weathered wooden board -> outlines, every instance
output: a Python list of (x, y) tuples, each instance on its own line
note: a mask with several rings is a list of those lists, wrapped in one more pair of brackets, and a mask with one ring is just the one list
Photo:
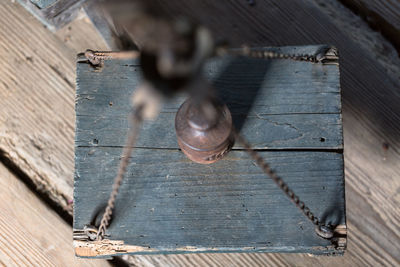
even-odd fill
[[(75, 115), (74, 110), (74, 99), (75, 61), (77, 52), (75, 42), (65, 41), (66, 35), (62, 36), (62, 41), (46, 29), (22, 7), (17, 3), (12, 3), (8, 1), (0, 1), (0, 38), (3, 45), (0, 49), (0, 82), (0, 150), (4, 157), (11, 161), (30, 178), (40, 192), (47, 195), (59, 207), (72, 215), (71, 201), (73, 197), (73, 148)], [(88, 26), (85, 20), (78, 26), (72, 26), (70, 33), (79, 36), (91, 36), (96, 34), (95, 28)], [(92, 49), (105, 49), (100, 38), (85, 38), (85, 42), (93, 39)]]
[[(330, 242), (315, 235), (313, 226), (262, 172), (239, 146), (220, 162), (206, 166), (190, 162), (178, 149), (174, 131), (174, 115), (185, 97), (179, 97), (168, 102), (157, 120), (145, 124), (129, 167), (127, 177), (116, 204), (115, 216), (108, 232), (110, 241), (94, 242), (79, 241), (75, 243), (77, 256), (95, 256), (124, 253), (228, 252), (306, 252), (320, 254), (341, 253)], [(340, 90), (338, 66), (286, 60), (259, 60), (243, 58), (227, 57), (210, 61), (205, 67), (205, 71), (214, 84), (217, 92), (232, 110), (233, 120), (245, 135), (288, 183), (325, 222), (345, 228), (343, 157), (340, 105)], [(79, 230), (93, 221), (94, 213), (107, 202), (126, 136), (128, 123), (126, 118), (130, 109), (129, 97), (140, 80), (140, 66), (137, 60), (107, 60), (101, 70), (95, 69), (84, 60), (79, 59), (77, 70), (76, 132), (74, 200), (74, 229)], [(289, 47), (280, 49), (285, 53), (296, 52), (314, 54), (321, 50), (321, 46)], [(124, 246), (116, 247), (114, 242), (123, 242)]]
[(22, 5), (51, 30), (56, 30), (60, 28), (73, 20), (76, 16), (82, 4), (86, 0), (17, 0)]
[[(319, 254), (336, 252), (329, 240), (322, 239), (315, 234), (313, 225), (305, 218), (272, 181), (263, 174), (245, 152), (233, 151), (223, 160), (209, 166), (192, 163), (178, 150), (137, 149), (133, 155), (126, 179), (117, 200), (115, 214), (112, 224), (107, 231), (110, 240), (99, 243), (97, 248), (87, 253), (90, 241), (86, 247), (81, 242), (75, 243), (77, 256), (95, 256), (111, 254), (130, 253), (220, 252), (306, 252)], [(322, 220), (337, 225), (345, 226), (343, 164), (342, 154), (333, 152), (281, 152), (261, 152), (261, 154), (276, 170)], [(91, 148), (77, 148), (76, 159), (74, 229), (81, 229), (92, 221), (96, 210), (107, 202), (122, 148), (102, 147)], [(112, 241), (124, 241), (125, 246), (111, 248)]]
[[(340, 109), (340, 89), (338, 81), (339, 71), (337, 64), (320, 66), (289, 61), (268, 61), (257, 59), (236, 58), (236, 59), (225, 58), (210, 61), (206, 66), (208, 78), (212, 80), (218, 93), (227, 104), (233, 116), (234, 123), (255, 147), (260, 149), (273, 148), (279, 149), (288, 148), (318, 148), (341, 149), (343, 142)], [(76, 130), (76, 146), (90, 146), (94, 142), (100, 146), (123, 146), (128, 126), (126, 112), (130, 109), (127, 99), (141, 80), (138, 60), (109, 62), (105, 68), (96, 73), (89, 64), (80, 64), (78, 68), (78, 77), (79, 89), (76, 101), (76, 112), (79, 126)], [(159, 119), (154, 122), (147, 122), (143, 127), (142, 138), (137, 142), (138, 147), (178, 148), (174, 127), (175, 113), (186, 97), (182, 96), (170, 100), (164, 105)], [(296, 53), (299, 48), (285, 48), (283, 52)], [(309, 47), (309, 52), (314, 53), (319, 50), (319, 46)]]
[[(235, 47), (245, 43), (252, 46), (269, 45), (329, 43), (337, 45), (341, 53), (344, 128), (345, 154), (347, 224), (350, 232), (347, 253), (342, 257), (310, 257), (305, 254), (260, 253), (168, 255), (138, 255), (130, 257), (131, 262), (137, 266), (317, 266), (399, 266), (400, 235), (399, 230), (400, 215), (399, 186), (399, 117), (394, 115), (400, 112), (399, 100), (400, 62), (393, 47), (378, 33), (371, 31), (363, 21), (334, 0), (274, 1), (274, 7), (265, 9), (269, 1), (257, 1), (256, 8), (248, 7), (246, 1), (203, 1), (197, 4), (207, 3), (209, 10), (199, 10), (195, 1), (181, 3), (170, 8), (174, 11), (183, 10), (201, 17), (205, 14), (218, 14), (213, 16), (205, 16), (206, 22), (212, 19), (209, 25), (219, 31), (217, 36), (230, 37)], [(93, 38), (97, 35), (83, 18), (72, 23), (72, 31), (67, 28), (53, 36), (20, 5), (11, 1), (0, 1), (0, 34), (2, 42), (0, 64), (0, 145), (3, 156), (8, 158), (36, 184), (38, 189), (47, 194), (64, 209), (71, 210), (66, 199), (72, 199), (73, 157), (73, 128), (74, 106), (74, 89), (69, 86), (75, 79), (75, 55), (87, 48), (105, 50), (103, 43)], [(55, 67), (63, 76), (57, 76), (49, 66)], [(239, 6), (240, 13), (236, 14), (231, 5)], [(359, 63), (358, 59), (368, 57), (368, 63)], [(292, 30), (297, 21), (298, 28)], [(173, 4), (169, 1), (161, 4)], [(360, 106), (356, 103), (366, 103)]]
[(110, 266), (105, 260), (89, 260), (77, 259), (74, 255), (71, 243), (72, 230), (70, 226), (44, 203), (17, 177), (13, 174), (0, 162), (0, 266)]
[(30, 2), (31, 2), (41, 9), (46, 8), (50, 6), (60, 0), (30, 0)]
[(354, 11), (357, 14), (361, 15), (368, 23), (373, 28), (382, 32), (382, 34), (392, 42), (396, 47), (400, 54), (400, 0), (339, 0), (344, 4)]

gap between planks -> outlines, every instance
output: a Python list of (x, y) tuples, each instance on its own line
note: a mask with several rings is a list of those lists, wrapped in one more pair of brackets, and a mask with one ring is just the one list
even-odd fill
[[(347, 198), (349, 235), (349, 249), (343, 258), (309, 257), (303, 254), (219, 254), (152, 256), (136, 256), (129, 259), (134, 263), (146, 266), (162, 265), (169, 266), (175, 265), (186, 266), (211, 265), (222, 266), (231, 265), (242, 266), (301, 265), (305, 266), (314, 265), (334, 266), (399, 265), (399, 257), (395, 255), (398, 247), (388, 244), (385, 240), (399, 240), (398, 226), (399, 218), (398, 204), (400, 200), (396, 191), (400, 186), (395, 182), (398, 177), (399, 148), (397, 142), (392, 142), (388, 132), (379, 132), (379, 123), (368, 123), (369, 116), (356, 109), (349, 108), (353, 97), (358, 98), (351, 90), (357, 89), (361, 94), (364, 86), (357, 73), (361, 67), (357, 64), (351, 65), (347, 61), (350, 75), (354, 71), (353, 82), (349, 83), (349, 75), (347, 75), (344, 95), (345, 105), (344, 115), (346, 179)], [(344, 46), (352, 40), (357, 43), (359, 50), (374, 57), (378, 66), (371, 64), (367, 67), (376, 70), (372, 77), (383, 84), (388, 74), (399, 80), (397, 65), (392, 56), (392, 50), (378, 34), (370, 34), (361, 22), (341, 9), (336, 9), (333, 16), (329, 15), (329, 10), (325, 13), (322, 3), (318, 10), (318, 21), (322, 26), (306, 32), (300, 29), (296, 34), (277, 34), (275, 25), (266, 26), (253, 19), (251, 24), (241, 23), (247, 19), (245, 13), (237, 16), (234, 37), (241, 33), (241, 40), (247, 40), (250, 44), (256, 42), (263, 45), (267, 44), (310, 43), (316, 40), (334, 40)], [(57, 54), (67, 52), (52, 42), (47, 41), (46, 33), (41, 30), (42, 26), (21, 7), (2, 0), (0, 11), (2, 18), (6, 18), (2, 25), (16, 24), (12, 26), (17, 34), (6, 35), (0, 30), (2, 41), (5, 46), (14, 46), (26, 37), (25, 32), (40, 30), (36, 33), (46, 40), (45, 48)], [(14, 67), (10, 70), (2, 67), (4, 76), (0, 75), (0, 94), (5, 101), (10, 94), (9, 87), (18, 90), (23, 86), (28, 87), (38, 81), (38, 75), (28, 75), (35, 69), (43, 69), (43, 65), (36, 65), (32, 68), (20, 70), (17, 63), (30, 64), (25, 58), (33, 55), (33, 59), (47, 58), (46, 54), (33, 52), (30, 48), (19, 51), (6, 60)], [(41, 146), (43, 155), (37, 154), (33, 157), (26, 157), (27, 152), (38, 149), (34, 146), (19, 146), (3, 144), (7, 151), (14, 151), (9, 157), (34, 180), (43, 175), (47, 176), (45, 155), (51, 148)], [(74, 81), (73, 74), (75, 54), (89, 48), (96, 50), (105, 50), (94, 46), (100, 44), (94, 42), (70, 53), (70, 60), (66, 69), (61, 70), (70, 81)], [(41, 133), (38, 129), (34, 118), (32, 127), (27, 124), (18, 128), (10, 128), (17, 136), (30, 131), (35, 134), (35, 140), (23, 139), (27, 143), (32, 142), (41, 144)], [(267, 16), (273, 21), (286, 19), (305, 9), (299, 8), (293, 13), (281, 8), (288, 4), (283, 2), (277, 4), (281, 13), (279, 17), (275, 15)], [(50, 177), (61, 177), (72, 180), (72, 170), (66, 175), (51, 167)], [(392, 98), (394, 86), (389, 85), (375, 92)], [(306, 20), (315, 20), (315, 1), (305, 1), (311, 4), (312, 8), (305, 8), (311, 15)], [(219, 23), (219, 17), (213, 16), (214, 23), (224, 30), (229, 17)], [(249, 25), (261, 28), (253, 37), (249, 36)], [(22, 76), (27, 82), (20, 84), (13, 72), (27, 74)], [(60, 131), (55, 125), (60, 125), (56, 123), (46, 127), (49, 133)], [(66, 142), (67, 147), (73, 146), (73, 138), (64, 141), (55, 139), (51, 142)], [(43, 49), (42, 42), (30, 42), (34, 49)], [(337, 38), (338, 32), (331, 28), (342, 28), (344, 39)], [(9, 102), (17, 103), (27, 95), (23, 93)], [(58, 154), (52, 159), (68, 165), (69, 160), (64, 161)], [(58, 85), (65, 96), (70, 88), (62, 84)], [(74, 32), (81, 23), (77, 22), (70, 32), (71, 37), (76, 36)], [(370, 108), (378, 109), (376, 101), (368, 101)], [(383, 237), (373, 232), (378, 224)], [(374, 99), (374, 94), (366, 91), (366, 99)], [(368, 203), (368, 209), (359, 208), (359, 203)], [(389, 142), (389, 149), (382, 149), (382, 142)], [(29, 104), (31, 109), (41, 107), (37, 103)], [(73, 114), (73, 104), (65, 112)], [(366, 168), (363, 175), (359, 175), (359, 168)], [(333, 1), (323, 1), (324, 6), (329, 6)], [(0, 127), (6, 117), (1, 113)], [(54, 116), (58, 115), (61, 111), (56, 107)], [(6, 74), (10, 75), (10, 79), (3, 80)], [(33, 117), (28, 112), (21, 116)], [(190, 4), (183, 3), (184, 6), (190, 9)], [(87, 38), (80, 38), (77, 43), (82, 42)], [(21, 27), (20, 20), (28, 27)], [(383, 218), (384, 223), (379, 222), (377, 218)], [(394, 129), (389, 124), (386, 129)], [(365, 218), (369, 219), (361, 224), (355, 222), (363, 222)], [(69, 128), (61, 131), (74, 131)], [(0, 48), (1, 55), (5, 51)], [(386, 69), (382, 73), (382, 65)], [(387, 231), (388, 226), (393, 232)], [(327, 23), (327, 17), (332, 23)], [(334, 21), (339, 17), (341, 21)], [(64, 96), (58, 95), (56, 99)]]

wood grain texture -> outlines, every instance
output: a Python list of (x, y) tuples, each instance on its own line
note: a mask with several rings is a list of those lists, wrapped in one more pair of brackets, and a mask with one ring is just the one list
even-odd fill
[(400, 54), (400, 1), (398, 0), (340, 0), (343, 4), (347, 6), (366, 20), (371, 27), (382, 32), (382, 34), (390, 40), (396, 47)]
[(0, 162), (0, 266), (111, 266), (104, 260), (84, 260), (75, 258), (71, 244), (72, 229), (60, 217), (45, 204), (41, 202), (33, 192), (32, 192)]
[(83, 10), (81, 10), (78, 14), (76, 19), (67, 25), (57, 30), (55, 34), (58, 38), (63, 41), (66, 46), (76, 52), (76, 54), (88, 50), (86, 49), (97, 50), (107, 50), (108, 48), (102, 37), (98, 34), (97, 30), (92, 23)]
[[(74, 99), (75, 61), (77, 50), (71, 49), (46, 29), (18, 4), (6, 1), (2, 1), (0, 5), (0, 34), (1, 38), (0, 55), (0, 82), (0, 149), (3, 155), (10, 160), (19, 168), (32, 179), (38, 190), (48, 195), (58, 205), (71, 214), (73, 163), (74, 115)], [(91, 27), (85, 30), (88, 35), (97, 33)], [(8, 25), (12, 20), (12, 27)]]
[[(249, 158), (245, 152), (233, 151), (223, 160), (207, 167), (190, 162), (179, 150), (136, 149), (132, 157), (127, 176), (116, 203), (115, 216), (111, 225), (107, 232), (109, 240), (123, 240), (126, 246), (133, 245), (139, 247), (125, 252), (137, 253), (230, 251), (255, 252), (255, 251), (328, 253), (332, 252), (330, 241), (322, 239), (315, 235), (313, 226)], [(342, 154), (333, 152), (261, 152), (262, 155), (299, 195), (324, 222), (339, 225), (345, 224), (344, 205), (343, 170)], [(94, 212), (107, 202), (114, 175), (117, 170), (121, 148), (95, 147), (77, 149), (76, 159), (77, 163), (74, 197), (74, 229), (81, 229), (93, 220)], [(101, 256), (101, 247), (105, 247), (103, 242), (96, 249)], [(124, 253), (122, 247), (112, 254)]]
[(44, 0), (17, 0), (22, 5), (38, 19), (42, 22), (45, 26), (54, 31), (64, 26), (75, 18), (82, 4), (86, 0), (59, 0), (55, 1), (51, 0), (50, 1)]
[[(168, 8), (169, 12), (181, 12), (193, 17), (212, 28), (216, 37), (230, 40), (233, 45), (239, 45), (243, 43), (254, 46), (266, 43), (277, 45), (290, 44), (330, 43), (338, 46), (341, 57), (341, 84), (343, 92), (344, 139), (346, 145), (345, 156), (355, 163), (351, 167), (362, 171), (363, 175), (369, 177), (367, 185), (355, 169), (352, 175), (348, 167), (347, 183), (352, 184), (347, 187), (348, 205), (350, 212), (354, 208), (354, 217), (349, 216), (349, 225), (357, 226), (360, 234), (357, 244), (360, 248), (374, 241), (377, 249), (368, 254), (368, 263), (382, 265), (381, 258), (393, 265), (399, 265), (398, 246), (392, 246), (400, 241), (399, 224), (399, 185), (398, 163), (400, 159), (399, 150), (400, 118), (399, 93), (400, 81), (398, 75), (392, 77), (380, 62), (377, 53), (352, 39), (342, 23), (339, 28), (330, 17), (311, 1), (302, 1), (294, 3), (290, 1), (270, 2), (259, 2), (256, 9), (234, 1), (227, 5), (205, 1), (198, 3), (191, 1), (180, 4), (170, 1), (160, 3)], [(368, 215), (365, 219), (357, 211), (360, 203), (367, 203)], [(384, 235), (376, 235), (377, 224)], [(388, 218), (385, 209), (390, 209), (392, 218)], [(201, 20), (201, 14), (208, 14), (207, 19)]]
[[(318, 149), (342, 149), (342, 137), (339, 74), (338, 65), (317, 65), (309, 63), (280, 60), (269, 61), (256, 59), (228, 58), (211, 60), (205, 67), (206, 76), (211, 80), (219, 96), (229, 106), (235, 125), (255, 147), (261, 149), (305, 148)], [(130, 109), (129, 97), (141, 80), (140, 68), (138, 60), (130, 61), (108, 61), (100, 72), (85, 63), (77, 65), (78, 87), (76, 103), (77, 120), (76, 146), (90, 146), (95, 141), (98, 146), (123, 146), (125, 142), (125, 135), (128, 129), (127, 114)], [(145, 122), (137, 147), (178, 148), (175, 134), (174, 123), (176, 112), (187, 96), (182, 96), (169, 100), (163, 107), (159, 118), (154, 122)], [(305, 48), (291, 47), (280, 49), (285, 53), (303, 52), (313, 54), (320, 50), (319, 46)]]
[[(318, 254), (341, 253), (340, 249), (335, 250), (330, 241), (317, 237), (314, 232), (314, 227), (266, 176), (244, 151), (235, 151), (243, 148), (235, 145), (227, 157), (215, 164), (205, 166), (193, 163), (184, 156), (176, 143), (174, 127), (174, 117), (184, 98), (169, 100), (159, 118), (144, 125), (129, 167), (124, 184), (117, 199), (112, 225), (107, 230), (109, 241), (95, 242), (75, 242), (77, 256), (113, 255), (127, 253), (248, 252), (306, 252)], [(345, 227), (344, 189), (339, 75), (338, 66), (279, 60), (272, 61), (230, 57), (210, 60), (204, 71), (212, 81), (218, 94), (232, 111), (234, 124), (238, 124), (238, 118), (245, 121), (241, 131), (260, 153), (325, 224)], [(76, 132), (74, 199), (74, 229), (80, 230), (94, 221), (94, 211), (99, 210), (107, 201), (127, 134), (128, 124), (126, 117), (130, 110), (129, 99), (136, 85), (140, 83), (140, 66), (137, 60), (106, 60), (99, 71), (85, 61), (78, 60), (77, 75)], [(320, 46), (279, 48), (284, 53), (298, 52), (313, 55), (322, 50)], [(264, 152), (270, 150), (295, 149), (299, 152), (287, 151)], [(317, 148), (319, 152), (308, 151)]]
[[(399, 63), (396, 52), (382, 36), (370, 30), (365, 23), (334, 0), (307, 0), (296, 3), (285, 1), (274, 2), (271, 9), (264, 10), (268, 1), (257, 1), (256, 8), (247, 7), (246, 1), (232, 1), (223, 4), (216, 1), (204, 4), (212, 6), (211, 11), (206, 11), (208, 23), (220, 32), (215, 36), (232, 37), (236, 46), (246, 43), (253, 46), (328, 43), (337, 45), (341, 54), (344, 124), (347, 222), (349, 229), (348, 249), (344, 257), (310, 257), (305, 254), (217, 254), (138, 256), (130, 256), (131, 263), (142, 266), (320, 266), (399, 266), (399, 193), (399, 145), (397, 141), (399, 120), (395, 114), (400, 114), (398, 105), (400, 77)], [(49, 56), (41, 52), (50, 46), (50, 57), (70, 51), (63, 46), (53, 45), (47, 41), (50, 35), (26, 10), (7, 1), (0, 1), (1, 66), (0, 79), (1, 101), (6, 94), (25, 86), (32, 88), (39, 80), (41, 68), (48, 69), (39, 64), (34, 68), (23, 67), (24, 72), (20, 71), (21, 65), (29, 65), (23, 54), (27, 38), (32, 51), (38, 50), (38, 60), (47, 61)], [(73, 127), (58, 128), (52, 122), (47, 126), (48, 132), (69, 135), (67, 139), (51, 139), (52, 143), (63, 142), (61, 150), (69, 155), (65, 161), (64, 153), (51, 151), (52, 146), (43, 146), (43, 155), (38, 152), (35, 159), (25, 156), (37, 151), (30, 143), (27, 133), (42, 132), (40, 120), (52, 120), (52, 113), (56, 117), (59, 111), (45, 104), (38, 106), (35, 101), (28, 103), (29, 108), (20, 110), (20, 117), (32, 118), (32, 109), (43, 109), (43, 119), (39, 117), (17, 131), (8, 124), (7, 135), (4, 129), (0, 138), (9, 140), (10, 145), (3, 145), (10, 159), (29, 175), (33, 181), (38, 181), (38, 174), (47, 176), (50, 185), (42, 184), (41, 188), (50, 194), (60, 192), (47, 190), (57, 183), (57, 178), (72, 182), (72, 169), (67, 167), (68, 174), (61, 176), (57, 168), (51, 168), (46, 161), (46, 153), (53, 155), (52, 160), (62, 166), (71, 166), (73, 159)], [(67, 85), (45, 87), (50, 91), (57, 87), (61, 92), (57, 97), (65, 99), (64, 104), (68, 106), (63, 113), (73, 118), (73, 99)], [(74, 83), (75, 55), (79, 51), (68, 52), (70, 59), (66, 73), (71, 73), (69, 81)], [(36, 91), (32, 90), (8, 101), (25, 108), (18, 102), (25, 101)], [(89, 27), (79, 28), (79, 20), (71, 32), (71, 39), (76, 35), (74, 29), (83, 32)], [(38, 37), (47, 40), (43, 43), (32, 38), (30, 32), (34, 32)], [(102, 50), (94, 41), (89, 48)], [(240, 8), (232, 14), (232, 2)], [(215, 16), (214, 4), (222, 15)], [(12, 35), (5, 31), (5, 27), (13, 28)], [(368, 64), (357, 61), (366, 56)], [(17, 54), (4, 57), (10, 50), (13, 54), (16, 48)], [(31, 139), (39, 140), (40, 135), (34, 134)], [(6, 119), (2, 112), (1, 123)], [(25, 29), (24, 24), (33, 26)], [(62, 205), (67, 206), (67, 202), (61, 201)], [(13, 137), (18, 145), (14, 147)], [(81, 42), (86, 42), (85, 38), (80, 38)], [(261, 4), (260, 11), (255, 10)], [(50, 76), (52, 81), (58, 78)], [(27, 144), (24, 148), (20, 142)], [(200, 18), (205, 13), (199, 13)], [(194, 3), (188, 2), (189, 7)]]

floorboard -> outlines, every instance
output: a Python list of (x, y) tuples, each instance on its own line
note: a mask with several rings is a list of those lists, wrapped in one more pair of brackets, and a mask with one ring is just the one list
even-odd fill
[[(198, 1), (202, 5), (216, 8), (207, 13), (207, 25), (214, 29), (216, 36), (228, 38), (233, 45), (239, 46), (244, 43), (251, 45), (306, 45), (318, 43), (330, 43), (338, 46), (341, 54), (343, 101), (343, 109), (347, 212), (348, 220), (348, 249), (344, 257), (310, 257), (304, 254), (224, 254), (145, 256), (129, 257), (130, 261), (140, 266), (272, 266), (276, 265), (317, 266), (395, 266), (400, 264), (399, 250), (400, 238), (400, 177), (399, 173), (400, 151), (399, 138), (400, 112), (399, 97), (400, 86), (399, 65), (395, 50), (379, 34), (368, 31), (361, 20), (347, 10), (336, 12), (339, 8), (334, 1), (309, 0), (296, 2), (288, 1), (258, 1), (255, 7), (248, 6), (246, 1), (231, 1), (224, 6), (221, 1)], [(79, 45), (80, 41), (86, 42), (83, 37), (75, 39), (76, 48), (68, 43), (68, 34), (74, 39), (76, 29), (81, 35), (88, 27), (80, 28), (80, 21), (64, 34), (54, 36), (23, 8), (11, 1), (1, 1), (0, 8), (0, 149), (3, 154), (32, 179), (39, 189), (47, 194), (64, 209), (71, 212), (73, 162), (74, 102), (75, 54), (87, 44)], [(184, 10), (192, 14), (202, 14), (192, 1), (176, 3), (169, 1), (162, 3), (171, 9)], [(94, 41), (89, 48), (103, 50), (105, 45), (99, 41)], [(334, 9), (327, 8), (331, 3)]]
[(21, 181), (0, 162), (0, 266), (11, 266), (111, 266), (104, 260), (84, 260), (74, 257), (74, 251), (71, 244), (72, 230), (70, 226), (44, 203)]

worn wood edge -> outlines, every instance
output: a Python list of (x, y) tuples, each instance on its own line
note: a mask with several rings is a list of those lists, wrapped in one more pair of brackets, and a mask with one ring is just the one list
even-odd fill
[(125, 244), (123, 240), (112, 240), (108, 239), (92, 241), (73, 240), (73, 243), (76, 256), (84, 258), (92, 258), (116, 256), (124, 254), (134, 254), (138, 255), (155, 254), (172, 254), (195, 253), (243, 253), (264, 252), (268, 252), (272, 253), (277, 252), (282, 253), (308, 253), (316, 255), (343, 255), (347, 245), (347, 229), (346, 225), (338, 225), (335, 230), (335, 234), (340, 235), (337, 239), (337, 244), (333, 244), (325, 247), (324, 246), (302, 247), (290, 247), (286, 246), (280, 247), (242, 247), (238, 248), (222, 247), (210, 247), (212, 248), (189, 246), (179, 247), (172, 249), (158, 249), (134, 245)]
[[(304, 45), (296, 46), (292, 45), (286, 46), (261, 46), (251, 47), (250, 50), (256, 51), (265, 50), (278, 53), (297, 54), (297, 48), (305, 49), (315, 56), (326, 57), (332, 60), (327, 64), (332, 64), (339, 65), (339, 52), (336, 46), (332, 45), (324, 44), (314, 44), (312, 45)], [(140, 57), (140, 52), (135, 50), (123, 51), (115, 51), (111, 50), (107, 51), (97, 51), (87, 50), (94, 54), (98, 54), (100, 56), (104, 56), (101, 60), (111, 60), (120, 59), (124, 60), (131, 59), (136, 59)], [(86, 51), (81, 51), (77, 56), (77, 63), (89, 63)], [(243, 49), (239, 48), (230, 48), (229, 50), (236, 52)]]
[(109, 266), (108, 262), (101, 260), (97, 260), (93, 261), (74, 258), (73, 248), (70, 239), (72, 232), (72, 228), (61, 218), (40, 199), (35, 192), (24, 183), (18, 173), (14, 173), (5, 162), (0, 162), (0, 261), (0, 266)]
[[(43, 8), (38, 7), (35, 3), (33, 3), (29, 0), (16, 0), (36, 18), (50, 30), (53, 32), (64, 26), (75, 19), (82, 4), (86, 0), (78, 0), (66, 9), (61, 12), (56, 12), (52, 10), (57, 10), (59, 3), (55, 3), (47, 7)], [(57, 15), (51, 16), (46, 15), (54, 13)]]
[[(73, 243), (76, 256), (85, 258), (87, 257), (92, 258), (116, 256), (124, 254), (135, 254), (139, 255), (152, 254), (171, 254), (194, 253), (234, 253), (271, 252), (288, 253), (292, 252), (299, 253), (308, 253), (318, 255), (343, 255), (347, 247), (347, 228), (346, 224), (341, 224), (334, 229), (335, 236), (332, 240), (332, 245), (327, 246), (299, 247), (290, 247), (286, 246), (280, 247), (242, 247), (238, 248), (220, 247), (214, 247), (208, 248), (204, 247), (186, 246), (174, 248), (173, 250), (169, 248), (163, 249), (158, 249), (147, 247), (127, 244), (122, 240), (113, 240), (107, 239), (91, 241), (81, 240), (74, 240)], [(74, 229), (74, 233), (78, 232), (80, 233), (83, 231)]]
[[(390, 1), (383, 1), (377, 0), (373, 1), (357, 0), (340, 0), (338, 1), (347, 7), (357, 15), (358, 15), (373, 29), (378, 31), (393, 44), (399, 54), (400, 54), (400, 19), (395, 20), (396, 14), (391, 14), (385, 11), (384, 9), (390, 10), (394, 13), (399, 13), (396, 15), (400, 15), (399, 10), (400, 3), (398, 0)], [(383, 7), (382, 9), (378, 6), (380, 5)]]
[[(73, 124), (74, 112), (73, 106), (74, 92), (74, 59), (77, 51), (62, 42), (38, 21), (18, 1), (1, 1), (0, 10), (3, 26), (1, 30), (3, 46), (0, 50), (4, 58), (1, 62), (3, 73), (0, 84), (0, 97), (2, 104), (0, 110), (0, 157), (2, 161), (6, 160), (12, 164), (13, 171), (24, 174), (27, 183), (34, 185), (35, 190), (42, 194), (51, 205), (62, 214), (68, 213), (68, 221), (72, 219), (73, 179)], [(53, 105), (54, 111), (45, 113), (51, 105), (42, 105), (46, 98), (53, 103), (62, 102), (59, 106)], [(7, 111), (10, 106), (18, 107), (26, 100), (29, 104), (23, 105), (29, 109), (19, 108), (19, 112)], [(93, 34), (93, 29), (85, 29), (86, 34)], [(41, 116), (37, 115), (39, 111), (43, 112)], [(66, 136), (69, 141), (64, 141)], [(54, 147), (59, 148), (55, 152)]]
[(70, 216), (73, 214), (72, 207), (69, 203), (71, 197), (65, 192), (61, 190), (57, 185), (52, 183), (52, 179), (44, 173), (40, 173), (33, 169), (31, 167), (27, 159), (22, 155), (16, 151), (14, 151), (11, 153), (7, 152), (0, 148), (0, 161), (6, 162), (9, 167), (15, 170), (25, 176), (29, 177), (29, 181), (37, 188), (40, 193), (44, 194), (58, 207), (60, 207), (62, 214), (64, 212)]
[[(373, 30), (364, 19), (355, 15), (353, 11), (341, 3), (342, 0), (305, 0), (310, 4), (316, 6), (321, 13), (325, 16), (338, 28), (361, 48), (365, 50), (368, 54), (373, 55), (379, 65), (383, 67), (388, 75), (395, 79), (400, 79), (400, 58), (398, 57), (398, 53), (392, 43), (388, 40), (379, 32)], [(344, 0), (347, 1), (355, 1), (353, 0)]]

